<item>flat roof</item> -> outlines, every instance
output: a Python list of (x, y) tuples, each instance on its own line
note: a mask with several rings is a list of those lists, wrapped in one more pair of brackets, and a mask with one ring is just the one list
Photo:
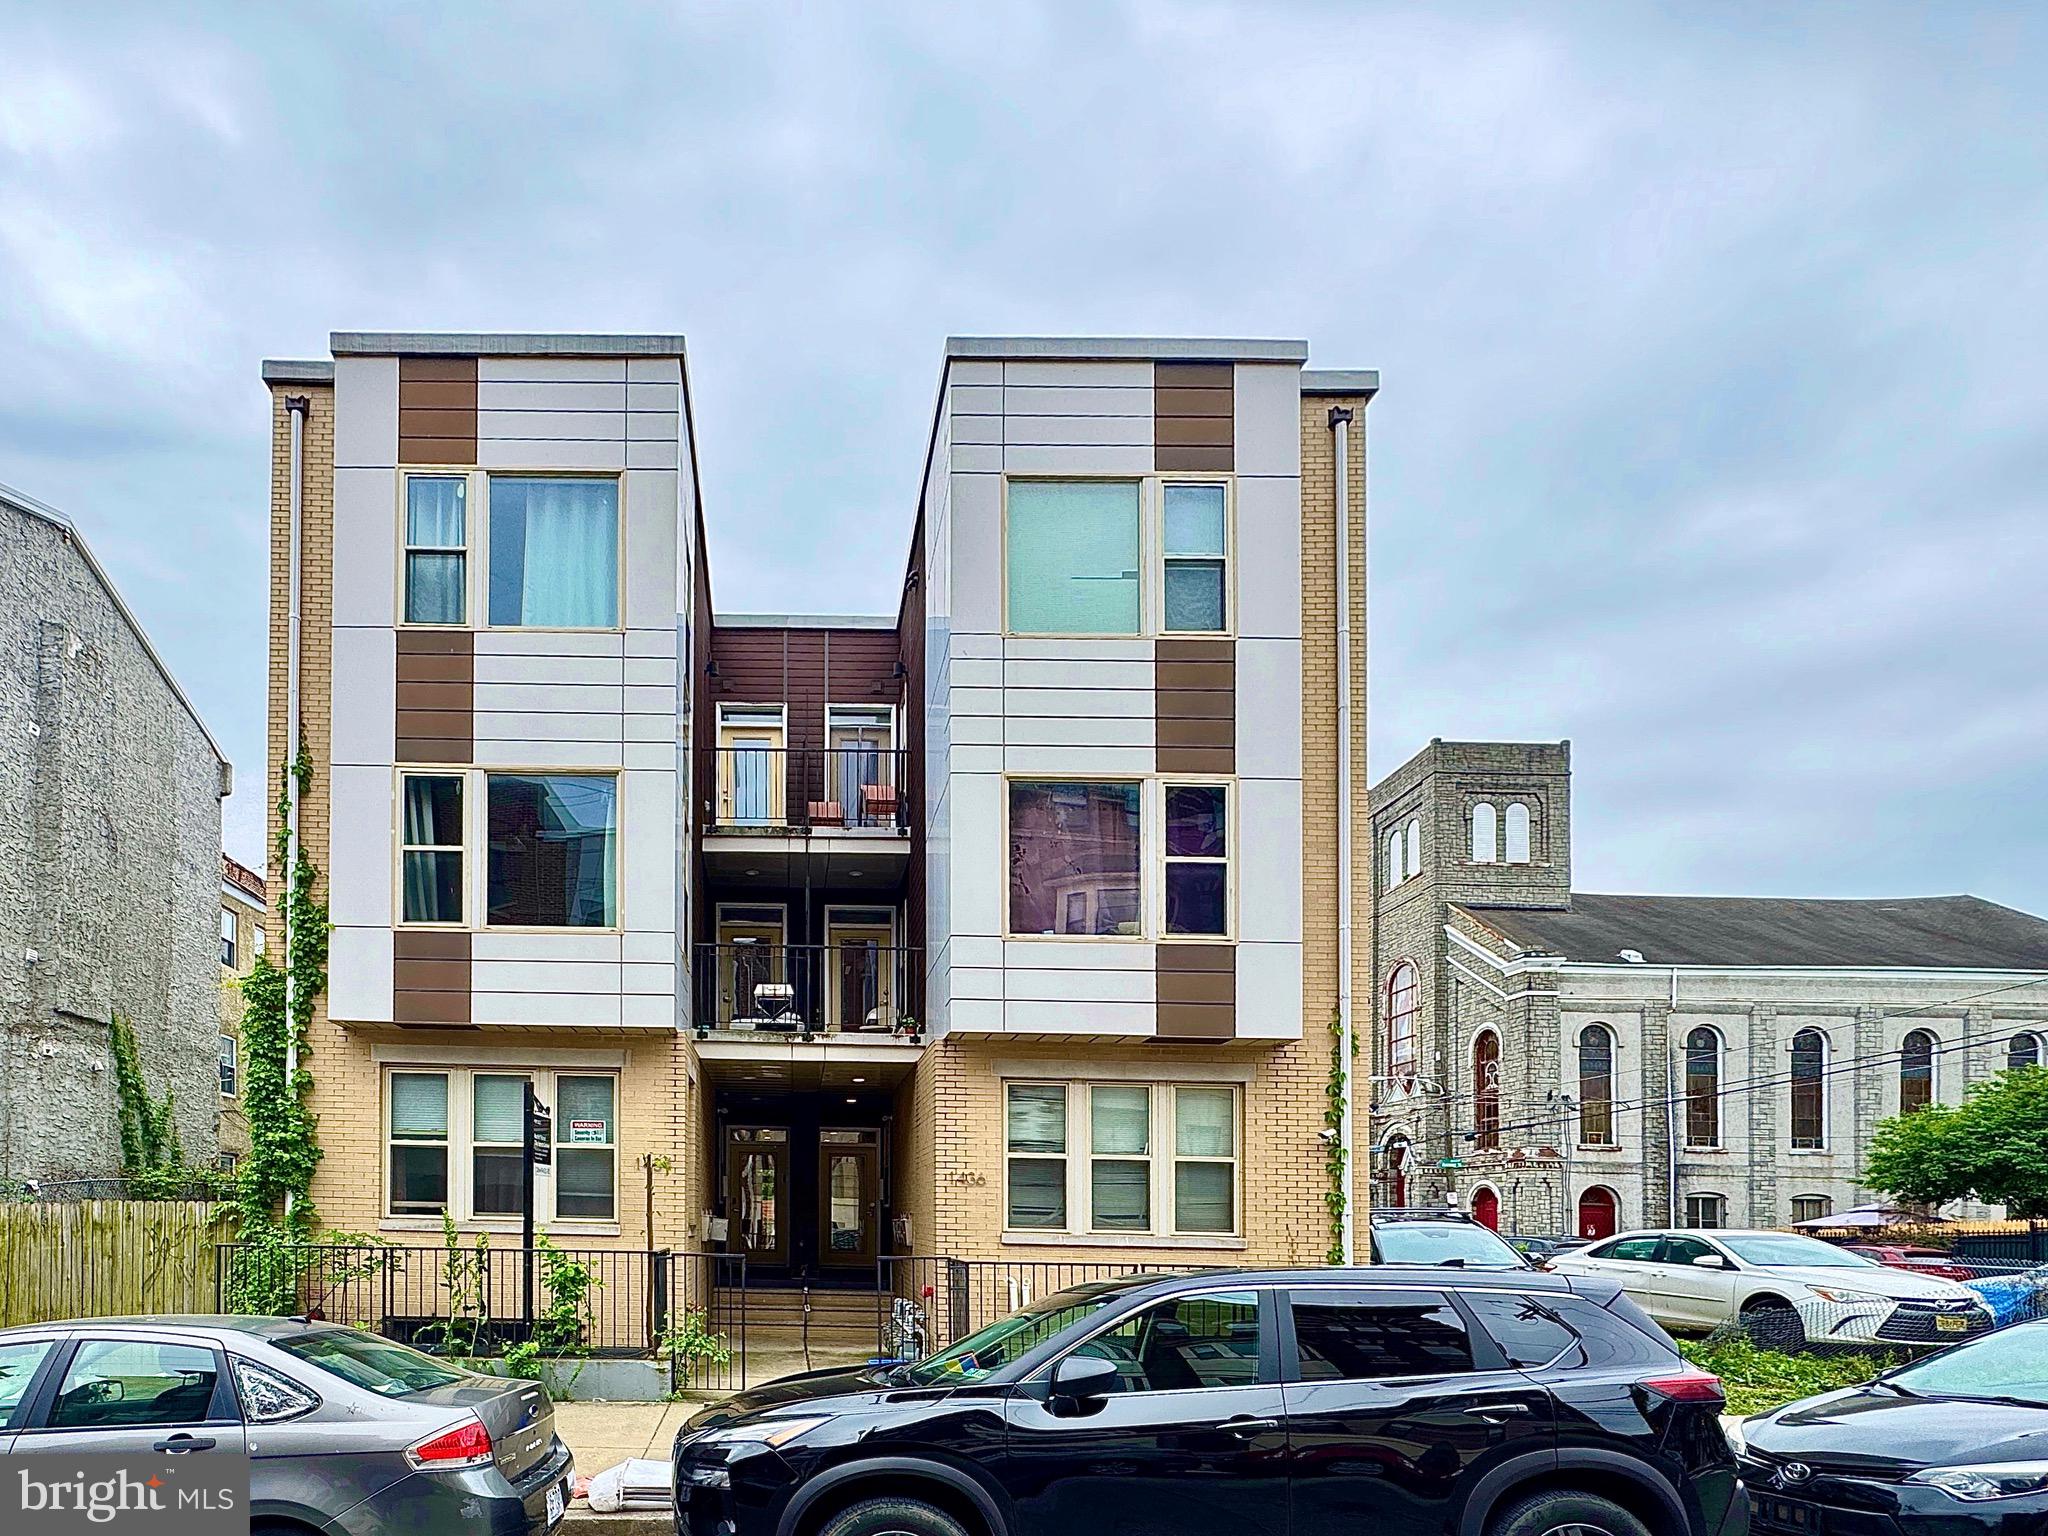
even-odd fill
[(1379, 371), (1374, 369), (1335, 370), (1304, 369), (1301, 378), (1301, 392), (1305, 395), (1374, 395), (1380, 387)]
[(759, 613), (721, 614), (714, 612), (713, 627), (738, 628), (861, 629), (894, 630), (897, 622), (894, 617), (871, 615), (791, 614), (765, 614)]
[(265, 359), (260, 367), (263, 382), (271, 384), (332, 384), (334, 377), (334, 364), (329, 360)]
[(396, 355), (620, 357), (682, 357), (685, 352), (684, 336), (677, 334), (333, 332), (330, 337), (330, 347), (336, 357), (351, 355), (387, 356)]
[(1205, 338), (1113, 337), (1036, 337), (948, 336), (945, 351), (949, 359), (986, 359), (1072, 361), (1114, 360), (1304, 362), (1308, 355), (1308, 343), (1296, 340)]

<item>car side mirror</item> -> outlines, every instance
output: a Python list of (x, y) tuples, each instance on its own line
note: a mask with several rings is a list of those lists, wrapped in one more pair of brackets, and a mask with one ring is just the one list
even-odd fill
[(1121, 1376), (1114, 1361), (1097, 1356), (1073, 1353), (1061, 1360), (1055, 1368), (1051, 1380), (1049, 1397), (1051, 1406), (1079, 1409), (1098, 1403), (1121, 1389)]
[(1724, 1259), (1718, 1256), (1709, 1254), (1704, 1254), (1695, 1257), (1690, 1261), (1693, 1266), (1711, 1270), (1723, 1270), (1730, 1267)]

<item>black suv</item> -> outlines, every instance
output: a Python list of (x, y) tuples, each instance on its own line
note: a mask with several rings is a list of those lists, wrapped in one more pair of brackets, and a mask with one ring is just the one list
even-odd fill
[(685, 1425), (674, 1447), (677, 1525), (681, 1536), (1332, 1536), (1745, 1536), (1748, 1510), (1719, 1420), (1723, 1402), (1719, 1381), (1687, 1367), (1668, 1338), (1608, 1280), (1517, 1272), (1466, 1274), (1340, 1269), (1131, 1277), (1061, 1291), (916, 1365), (792, 1377), (703, 1410)]
[(1374, 1264), (1423, 1265), (1491, 1270), (1521, 1270), (1535, 1267), (1513, 1245), (1469, 1214), (1446, 1208), (1388, 1208), (1373, 1209), (1369, 1217), (1371, 1260)]

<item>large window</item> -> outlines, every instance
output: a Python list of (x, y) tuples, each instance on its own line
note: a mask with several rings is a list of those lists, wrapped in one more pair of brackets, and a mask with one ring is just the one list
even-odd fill
[(1140, 821), (1140, 785), (1135, 782), (1086, 783), (1013, 781), (1009, 786), (1010, 867), (1009, 927), (1014, 935), (1139, 935), (1143, 932)]
[(1820, 1030), (1809, 1028), (1798, 1031), (1793, 1037), (1791, 1046), (1790, 1097), (1790, 1127), (1792, 1148), (1802, 1150), (1820, 1150), (1825, 1144), (1826, 1039)]
[(611, 775), (548, 775), (492, 774), (487, 776), (488, 830), (488, 922), (495, 926), (616, 927), (617, 778)]
[(1501, 1118), (1500, 1043), (1498, 1034), (1491, 1030), (1484, 1030), (1475, 1039), (1472, 1055), (1472, 1068), (1475, 1144), (1478, 1150), (1498, 1150)]
[(1165, 786), (1165, 934), (1172, 936), (1224, 936), (1229, 932), (1228, 823), (1228, 791), (1220, 784), (1170, 785)]
[(551, 1107), (554, 1130), (551, 1171), (535, 1181), (536, 1214), (545, 1221), (616, 1221), (618, 1076), (590, 1071), (528, 1072), (481, 1067), (390, 1071), (385, 1086), (388, 1179), (386, 1212), (393, 1217), (450, 1215), (458, 1220), (511, 1221), (520, 1218), (526, 1093), (530, 1082), (537, 1100)]
[(597, 629), (616, 628), (618, 618), (619, 552), (618, 483), (610, 478), (491, 477), (489, 489), (489, 622), (494, 626)]
[(1006, 557), (1009, 631), (1022, 634), (1135, 635), (1141, 631), (1141, 486), (1134, 481), (1013, 481), (1008, 485)]
[(1169, 481), (1163, 485), (1163, 629), (1168, 632), (1216, 633), (1229, 629), (1227, 564), (1228, 522), (1227, 487), (1221, 483), (1180, 483)]
[(450, 774), (405, 774), (402, 783), (401, 840), (401, 921), (408, 923), (461, 924), (464, 920), (462, 777)]
[(1691, 1148), (1712, 1148), (1720, 1146), (1721, 1039), (1713, 1029), (1701, 1025), (1687, 1036), (1685, 1050), (1685, 1143)]
[(406, 624), (461, 626), (467, 621), (467, 478), (459, 475), (412, 475), (406, 481), (403, 615)]
[(1934, 1062), (1936, 1051), (1936, 1038), (1930, 1031), (1916, 1029), (1906, 1035), (1901, 1046), (1899, 1092), (1901, 1114), (1911, 1113), (1928, 1106), (1934, 1098)]
[(1386, 984), (1388, 1077), (1396, 1089), (1408, 1089), (1414, 1087), (1418, 1068), (1419, 973), (1412, 962), (1404, 960), (1396, 965)]
[(1603, 1024), (1593, 1023), (1582, 1028), (1578, 1041), (1579, 1114), (1579, 1142), (1589, 1146), (1611, 1146), (1615, 1143), (1613, 1110), (1614, 1038), (1612, 1031)]
[(1009, 1083), (1005, 1090), (1005, 1224), (1009, 1230), (1146, 1234), (1229, 1235), (1238, 1231), (1238, 1091), (1230, 1086), (1117, 1083)]

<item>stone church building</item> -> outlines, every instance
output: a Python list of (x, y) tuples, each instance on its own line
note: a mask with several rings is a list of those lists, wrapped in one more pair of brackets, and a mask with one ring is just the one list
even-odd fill
[(2048, 1032), (2048, 921), (1969, 896), (1863, 900), (1607, 895), (1572, 889), (1569, 743), (1456, 743), (1437, 740), (1373, 789), (1375, 1040), (1371, 1086), (1371, 1172), (1375, 1205), (1457, 1204), (1504, 1232), (1593, 1236), (1637, 1226), (1772, 1226), (1841, 1212), (1880, 1196), (1860, 1183), (1864, 1150), (1880, 1120), (1931, 1102), (1959, 1102), (1967, 1086), (2009, 1066), (2040, 1065)]

